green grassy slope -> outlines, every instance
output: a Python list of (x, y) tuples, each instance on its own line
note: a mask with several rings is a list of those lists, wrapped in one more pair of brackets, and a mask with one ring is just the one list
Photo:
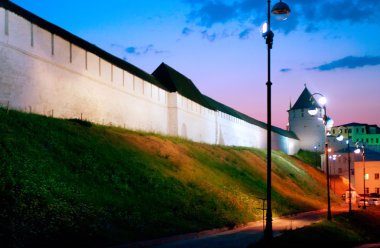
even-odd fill
[[(0, 109), (0, 241), (1, 247), (12, 247), (51, 245), (53, 241), (55, 246), (103, 246), (228, 226), (232, 226), (260, 219), (262, 215), (260, 198), (265, 197), (266, 183), (266, 164), (264, 151), (255, 149), (214, 146), (196, 143), (177, 138), (134, 132), (116, 128), (100, 126), (77, 120), (61, 120)], [(324, 176), (318, 170), (280, 152), (273, 152), (273, 216), (324, 208), (325, 197)]]

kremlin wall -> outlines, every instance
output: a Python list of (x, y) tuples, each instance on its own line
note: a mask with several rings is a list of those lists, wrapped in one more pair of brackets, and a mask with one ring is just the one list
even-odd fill
[[(252, 118), (202, 94), (196, 87), (192, 81), (171, 67), (163, 63), (151, 74), (144, 71), (131, 64), (108, 53), (88, 42), (48, 22), (8, 1), (0, 0), (0, 105), (13, 109), (61, 118), (81, 118), (95, 123), (182, 137), (197, 142), (222, 145), (266, 148), (266, 124)], [(294, 133), (273, 126), (272, 147), (288, 154), (298, 153), (300, 142)]]

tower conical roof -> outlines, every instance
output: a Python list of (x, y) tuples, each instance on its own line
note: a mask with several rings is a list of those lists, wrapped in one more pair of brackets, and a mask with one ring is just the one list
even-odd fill
[(322, 108), (321, 107), (315, 99), (305, 85), (305, 88), (296, 102), (290, 110), (301, 109), (308, 109), (312, 107), (318, 108)]

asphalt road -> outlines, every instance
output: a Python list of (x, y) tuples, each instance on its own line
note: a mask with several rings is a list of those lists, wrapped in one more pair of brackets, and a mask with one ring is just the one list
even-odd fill
[[(257, 222), (252, 222), (242, 227), (236, 228), (232, 230), (213, 230), (196, 234), (191, 234), (178, 236), (155, 240), (143, 241), (127, 245), (119, 246), (116, 248), (129, 248), (146, 247), (169, 248), (179, 247), (186, 248), (245, 248), (249, 245), (255, 243), (261, 239), (263, 235), (263, 221), (255, 221)], [(280, 235), (282, 231), (294, 229), (315, 223), (326, 217), (326, 210), (319, 210), (285, 217), (281, 217), (273, 219), (273, 226), (274, 236)], [(339, 209), (334, 209), (332, 214), (343, 211), (346, 211), (346, 207)]]

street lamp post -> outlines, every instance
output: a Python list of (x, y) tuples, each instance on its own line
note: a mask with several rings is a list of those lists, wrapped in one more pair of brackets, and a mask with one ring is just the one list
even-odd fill
[(358, 141), (357, 143), (356, 141), (356, 145), (357, 149), (354, 152), (358, 154), (359, 153), (361, 152), (362, 157), (363, 169), (363, 194), (364, 200), (363, 205), (363, 209), (366, 209), (366, 188), (365, 184), (366, 178), (365, 161), (365, 149), (364, 144), (361, 144), (361, 150), (360, 150)]
[(349, 184), (349, 215), (353, 214), (352, 213), (352, 200), (351, 177), (351, 167), (350, 150), (350, 138), (349, 136), (346, 142), (347, 144), (347, 148), (348, 164), (348, 170), (349, 176), (348, 174)]
[[(314, 100), (313, 96), (315, 95), (319, 95), (320, 96), (319, 100), (319, 104), (322, 105), (324, 113), (323, 120), (324, 126), (325, 148), (325, 157), (326, 173), (327, 195), (327, 218), (328, 220), (332, 220), (331, 210), (330, 197), (330, 183), (329, 162), (328, 140), (327, 134), (329, 128), (330, 129), (333, 125), (333, 120), (329, 117), (327, 115), (326, 104), (327, 100), (326, 99), (322, 94), (318, 93), (311, 94), (310, 101)], [(309, 114), (313, 116), (317, 114), (318, 113), (318, 109), (314, 107), (311, 107), (308, 112)]]
[(272, 223), (271, 193), (271, 133), (272, 129), (271, 120), (271, 84), (272, 86), (271, 77), (271, 49), (272, 49), (274, 33), (272, 32), (270, 27), (271, 13), (277, 16), (277, 20), (286, 20), (290, 13), (290, 9), (288, 5), (281, 1), (275, 4), (271, 10), (271, 2), (272, 1), (268, 0), (267, 17), (267, 23), (263, 25), (262, 29), (263, 37), (265, 38), (267, 46), (267, 78), (268, 80), (266, 84), (267, 86), (267, 202), (266, 223), (266, 227), (264, 231), (264, 239), (267, 243), (271, 242), (273, 236)]
[[(350, 144), (351, 138), (350, 140), (350, 135), (349, 133), (346, 141), (347, 147), (348, 166), (348, 174), (349, 190), (348, 188), (349, 193), (348, 198), (349, 202), (349, 208), (348, 212), (350, 216), (352, 213), (352, 201), (351, 176), (351, 165), (350, 148)], [(342, 130), (340, 130), (340, 133), (336, 139), (339, 141), (343, 141), (344, 140), (344, 136), (342, 134)]]
[(317, 169), (317, 146), (314, 146), (314, 152), (315, 166)]

